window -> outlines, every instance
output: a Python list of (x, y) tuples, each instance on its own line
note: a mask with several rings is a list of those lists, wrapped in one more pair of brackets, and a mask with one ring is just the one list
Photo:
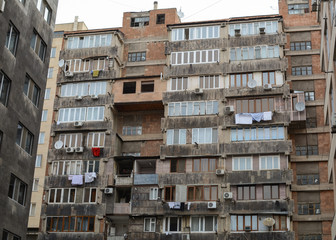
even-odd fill
[(144, 81), (142, 82), (141, 83), (141, 92), (143, 93), (150, 92), (154, 92), (154, 81)]
[(253, 170), (252, 165), (253, 167), (252, 161), (252, 157), (234, 157), (233, 160), (233, 171), (238, 171)]
[(236, 88), (243, 87), (247, 87), (247, 85), (248, 81), (253, 79), (253, 74), (251, 73), (246, 73), (244, 74), (231, 74), (230, 77), (230, 87), (238, 87)]
[(279, 156), (260, 156), (260, 170), (265, 170), (280, 169), (280, 160)]
[(52, 175), (78, 175), (82, 174), (82, 161), (80, 160), (67, 160), (63, 161), (53, 161), (52, 164)]
[(264, 185), (263, 188), (263, 199), (267, 200), (268, 199), (279, 199), (279, 185)]
[(218, 187), (216, 186), (188, 186), (187, 195), (187, 200), (190, 201), (217, 201), (218, 197)]
[(104, 108), (103, 106), (99, 106), (97, 107), (89, 107), (86, 109), (85, 107), (81, 108), (63, 108), (59, 109), (58, 122), (61, 123), (69, 122), (84, 121), (103, 121), (104, 119)]
[(1, 147), (3, 139), (3, 133), (0, 129), (0, 149), (1, 151)]
[(157, 14), (156, 23), (157, 24), (165, 24), (165, 14)]
[(288, 13), (291, 14), (300, 14), (309, 13), (309, 4), (288, 4)]
[(217, 159), (211, 158), (202, 158), (200, 159), (193, 159), (193, 172), (215, 172), (216, 170)]
[(237, 189), (237, 200), (256, 200), (256, 187), (254, 186), (238, 186)]
[(7, 231), (4, 229), (3, 232), (2, 236), (2, 240), (21, 240), (21, 237), (18, 236), (12, 233)]
[(191, 217), (191, 232), (212, 232), (217, 230), (217, 217), (215, 216), (200, 216), (198, 217)]
[(50, 88), (46, 88), (45, 91), (44, 99), (46, 100), (50, 99), (50, 93), (51, 89)]
[(105, 139), (105, 133), (103, 132), (90, 132), (92, 133), (88, 133), (87, 142), (87, 146), (90, 147), (104, 147)]
[(197, 27), (182, 29), (184, 28), (174, 29), (172, 31), (172, 41), (192, 40), (200, 39), (204, 39), (219, 38), (220, 28), (220, 26), (205, 26), (203, 27)]
[(53, 77), (53, 70), (55, 69), (51, 68), (48, 68), (47, 78), (49, 79)]
[(258, 229), (258, 216), (256, 215), (231, 215), (231, 231), (246, 231), (244, 230), (251, 231), (257, 231)]
[(48, 203), (58, 204), (65, 203), (75, 203), (76, 195), (76, 188), (52, 188), (50, 189), (49, 190), (49, 196)]
[(47, 217), (47, 224), (46, 231), (53, 232), (94, 232), (95, 218), (94, 216), (60, 216), (62, 217), (56, 216), (58, 217)]
[(32, 189), (32, 191), (38, 191), (39, 182), (39, 178), (34, 178)]
[(317, 126), (317, 119), (314, 117), (308, 118), (307, 116), (306, 121), (306, 127), (309, 128), (316, 128)]
[(67, 48), (69, 49), (73, 49), (92, 48), (101, 47), (110, 46), (112, 42), (112, 34), (105, 34), (103, 35), (94, 35), (75, 37), (68, 37), (67, 44)]
[(267, 34), (273, 34), (278, 32), (278, 22), (276, 21), (268, 21), (264, 22), (256, 22), (250, 23), (234, 24), (230, 24), (229, 27), (229, 35), (231, 36), (235, 36), (235, 30), (240, 30), (241, 35), (244, 36), (251, 35), (255, 35), (260, 34), (260, 28), (264, 28), (264, 32)]
[(41, 90), (37, 84), (31, 79), (29, 75), (26, 75), (23, 92), (31, 101), (37, 108), (39, 104), (39, 99)]
[(125, 135), (131, 136), (132, 134), (132, 136), (137, 135), (142, 135), (142, 126), (123, 126), (122, 134)]
[(126, 152), (128, 153), (124, 152), (123, 151), (122, 156), (140, 156), (141, 155), (140, 152)]
[(275, 72), (263, 72), (262, 74), (263, 84), (272, 84), (272, 85), (276, 84), (275, 77)]
[(9, 24), (9, 28), (8, 29), (6, 38), (5, 47), (9, 49), (10, 52), (14, 55), (16, 54), (17, 46), (18, 46), (19, 36), (19, 32), (14, 25), (10, 22)]
[(42, 112), (41, 121), (43, 122), (47, 121), (47, 118), (48, 110), (43, 110)]
[(195, 102), (173, 102), (168, 104), (168, 116), (182, 116), (201, 115), (206, 115), (217, 114), (218, 112), (218, 101), (199, 101)]
[(40, 132), (39, 135), (38, 144), (44, 144), (45, 138), (45, 132)]
[(175, 186), (165, 186), (164, 191), (165, 195), (164, 197), (165, 201), (171, 202), (175, 201)]
[(12, 173), (11, 175), (9, 187), (8, 197), (12, 199), (22, 205), (25, 205), (27, 190), (27, 184), (22, 181), (14, 175)]
[(300, 185), (318, 185), (320, 183), (319, 179), (319, 175), (317, 174), (299, 174), (301, 175), (297, 175), (297, 184)]
[(248, 99), (240, 100), (236, 100), (236, 113), (258, 113), (263, 112), (272, 111), (275, 109), (274, 106), (275, 99), (272, 97), (268, 98)]
[(37, 7), (39, 11), (40, 11), (44, 18), (47, 23), (50, 24), (51, 16), (51, 9), (47, 2), (48, 1), (42, 0), (38, 0), (37, 3)]
[(167, 139), (166, 144), (168, 145), (185, 144), (186, 144), (186, 129), (168, 129), (167, 132)]
[(5, 106), (7, 106), (9, 94), (10, 88), (11, 83), (9, 79), (4, 73), (0, 71), (0, 103), (1, 103)]
[(65, 65), (65, 69), (66, 71), (78, 73), (79, 72), (87, 72), (97, 70), (105, 71), (106, 62), (108, 61), (107, 57), (99, 57), (101, 58), (83, 59), (74, 59), (66, 60)]
[(275, 220), (275, 224), (273, 226), (273, 230), (277, 231), (282, 230), (283, 232), (283, 230), (287, 231), (287, 216), (281, 215), (273, 215), (273, 219)]
[(312, 67), (310, 66), (304, 66), (302, 67), (292, 67), (292, 75), (294, 76), (298, 76), (303, 75), (301, 76), (308, 75), (312, 75)]
[(39, 153), (36, 157), (35, 167), (41, 167), (42, 163), (42, 155), (40, 154)]
[(312, 49), (311, 44), (311, 42), (310, 41), (307, 41), (303, 42), (291, 42), (290, 45), (290, 50), (293, 51), (311, 50)]
[(156, 187), (152, 187), (151, 189), (150, 187), (149, 200), (157, 200), (158, 198), (158, 188)]
[(164, 232), (181, 232), (182, 221), (182, 217), (165, 217), (164, 220)]
[(156, 222), (156, 218), (144, 218), (144, 232), (155, 232)]
[(128, 61), (131, 62), (135, 62), (146, 61), (146, 52), (137, 52), (135, 53), (128, 53)]
[(280, 126), (274, 126), (270, 127), (263, 127), (243, 128), (232, 128), (231, 131), (231, 141), (246, 141), (267, 140), (280, 140), (284, 139), (284, 127)]
[(98, 82), (93, 82), (75, 83), (63, 84), (61, 88), (61, 97), (73, 97), (78, 96), (97, 95), (102, 95), (106, 94), (106, 82), (102, 82), (96, 81)]
[(47, 46), (46, 44), (37, 32), (34, 30), (32, 37), (30, 47), (31, 45), (31, 47), (39, 57), (43, 62), (45, 58), (45, 56)]
[(189, 38), (185, 38), (185, 32), (184, 30), (186, 29), (180, 28), (178, 29), (173, 29), (172, 32), (172, 41), (181, 41), (187, 39)]
[(32, 133), (20, 123), (19, 122), (17, 129), (17, 133), (16, 144), (20, 146), (23, 149), (29, 154), (31, 154), (33, 143), (33, 141), (34, 137)]
[(36, 203), (32, 203), (30, 204), (30, 208), (29, 215), (30, 217), (35, 216), (36, 208)]
[(170, 164), (170, 172), (173, 173), (185, 173), (186, 161), (185, 159), (171, 159)]
[(56, 47), (52, 47), (51, 50), (50, 58), (55, 58), (56, 56)]
[(309, 91), (304, 93), (305, 95), (305, 101), (314, 101), (315, 100), (315, 96), (314, 91)]
[(213, 49), (209, 50), (200, 50), (196, 51), (176, 52), (172, 52), (171, 55), (171, 64), (174, 65), (193, 64), (214, 63), (218, 62), (219, 60), (219, 50), (217, 49)]
[(82, 145), (82, 140), (83, 138), (81, 133), (72, 133), (68, 134), (60, 134), (59, 139), (59, 140), (63, 142), (63, 148), (67, 148), (70, 147), (74, 148), (81, 147)]
[(136, 18), (131, 18), (131, 25), (129, 26), (134, 27), (141, 27), (149, 25), (149, 17), (134, 17)]
[(104, 106), (100, 106), (96, 107), (89, 107), (87, 108), (87, 112), (86, 121), (103, 121), (104, 119)]
[(298, 214), (301, 215), (317, 215), (321, 214), (320, 203), (298, 203)]
[(129, 94), (136, 93), (136, 82), (124, 82), (123, 87), (123, 94)]
[(84, 188), (83, 203), (95, 203), (96, 201), (97, 189), (95, 188)]
[(296, 154), (297, 156), (318, 155), (318, 146), (316, 145), (310, 145), (306, 146), (295, 146), (296, 152)]
[(217, 143), (218, 139), (218, 137), (217, 128), (193, 128), (192, 131), (192, 143), (199, 144), (206, 144)]
[(177, 78), (172, 78), (171, 83), (171, 90), (173, 91), (177, 91), (184, 90), (188, 89), (188, 78), (186, 77), (181, 77)]
[(208, 76), (200, 76), (199, 79), (199, 87), (203, 89), (212, 89), (219, 88), (219, 76), (217, 75), (210, 75)]
[(250, 60), (257, 59), (276, 58), (280, 58), (279, 47), (278, 45), (272, 46), (267, 46), (269, 45), (266, 46), (261, 46), (237, 48), (231, 48), (230, 51), (230, 61), (235, 61)]
[(91, 160), (87, 161), (83, 161), (84, 165), (84, 171), (87, 173), (91, 172), (95, 172), (98, 173), (99, 171), (99, 160)]

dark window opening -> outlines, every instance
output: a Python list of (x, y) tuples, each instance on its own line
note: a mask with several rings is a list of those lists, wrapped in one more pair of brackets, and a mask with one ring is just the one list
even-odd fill
[(138, 52), (134, 53), (129, 53), (128, 56), (128, 61), (131, 62), (135, 62), (146, 61), (146, 52)]
[(116, 201), (114, 202), (119, 203), (129, 203), (131, 200), (131, 188), (116, 188)]
[(165, 14), (159, 14), (157, 15), (156, 24), (165, 24)]
[(154, 81), (144, 81), (146, 82), (141, 82), (141, 92), (154, 92)]
[(171, 172), (178, 173), (184, 173), (185, 171), (185, 166), (186, 164), (185, 159), (172, 159), (171, 162)]
[(140, 27), (149, 25), (149, 17), (134, 17), (136, 18), (131, 18), (131, 27)]
[(131, 94), (136, 92), (136, 82), (124, 82), (123, 89), (123, 94)]

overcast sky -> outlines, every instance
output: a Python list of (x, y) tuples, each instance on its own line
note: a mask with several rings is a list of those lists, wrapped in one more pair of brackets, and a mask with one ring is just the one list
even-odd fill
[[(122, 20), (123, 12), (135, 12), (152, 10), (154, 0), (59, 0), (57, 14), (56, 23), (68, 23), (74, 21), (75, 16), (79, 16), (79, 21), (84, 21), (89, 29), (120, 27), (122, 26)], [(211, 0), (207, 1), (187, 0), (158, 0), (158, 8), (175, 8), (179, 10), (181, 9), (184, 14), (183, 22), (220, 19), (232, 17), (257, 15), (274, 14), (278, 14), (278, 0)]]

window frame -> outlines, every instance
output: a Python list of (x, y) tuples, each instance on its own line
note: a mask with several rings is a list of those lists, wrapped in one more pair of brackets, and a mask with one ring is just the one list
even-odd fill
[[(166, 216), (168, 217), (164, 217), (164, 219), (163, 232), (170, 233), (177, 233), (182, 231), (182, 217), (180, 216)], [(170, 230), (172, 226), (171, 220), (173, 219), (171, 218), (176, 218), (176, 229), (177, 229), (176, 231), (172, 231)]]
[(83, 170), (83, 161), (81, 160), (59, 160), (57, 161), (53, 161), (52, 164), (51, 171), (51, 175), (56, 176), (78, 175), (82, 174)]
[[(94, 147), (104, 148), (105, 144), (105, 132), (89, 132), (87, 136), (87, 147), (91, 148)], [(94, 144), (96, 139), (97, 137), (97, 143), (99, 144)], [(102, 143), (101, 145), (101, 138), (103, 138)], [(91, 139), (92, 141), (89, 140)]]
[[(46, 230), (48, 232), (93, 232), (95, 231), (95, 216), (49, 216), (47, 217)], [(83, 224), (86, 217), (87, 221), (87, 231), (83, 231)], [(64, 229), (65, 225), (64, 223), (66, 222), (65, 219), (69, 219), (67, 221), (68, 229), (66, 230)], [(59, 230), (58, 222), (59, 222), (63, 225), (60, 227), (60, 231)], [(80, 226), (80, 228), (78, 231), (78, 226)], [(54, 223), (54, 220), (56, 220), (56, 223)], [(72, 229), (69, 228), (73, 227), (72, 228)], [(92, 229), (89, 228), (92, 227)]]
[(42, 165), (43, 155), (41, 154), (37, 154), (36, 157), (35, 164), (35, 168), (39, 168), (43, 166)]
[(33, 179), (32, 192), (38, 192), (39, 190), (39, 178), (35, 178)]
[[(256, 189), (256, 185), (246, 185), (242, 186), (237, 186), (237, 194), (236, 196), (238, 201), (242, 201), (249, 200), (247, 201), (253, 200), (257, 200)], [(248, 195), (247, 197), (246, 194), (247, 192), (244, 190), (248, 189)]]
[[(96, 187), (85, 187), (87, 188), (83, 188), (83, 195), (82, 202), (86, 204), (93, 204), (97, 203), (97, 198), (98, 194), (97, 189)], [(86, 192), (89, 191), (88, 195), (86, 195)], [(88, 197), (88, 199), (85, 198)]]
[(4, 72), (0, 71), (0, 103), (7, 107), (8, 103), (9, 96), (10, 92), (11, 85), (11, 81)]
[[(171, 159), (170, 162), (170, 173), (185, 173), (186, 171), (186, 164), (187, 160), (185, 159)], [(176, 168), (175, 166), (176, 170), (174, 172), (172, 169), (173, 161), (176, 161)], [(181, 164), (185, 166), (183, 166), (183, 171), (181, 171), (180, 166), (180, 162), (184, 162), (184, 165), (183, 163)]]
[[(146, 232), (155, 232), (156, 226), (156, 218), (154, 217), (147, 217), (145, 218), (144, 219), (144, 226), (143, 231)], [(149, 226), (148, 227), (150, 228), (147, 228), (146, 224), (148, 221)], [(154, 226), (151, 225), (154, 224)]]
[(165, 24), (165, 14), (157, 14), (156, 17), (156, 24)]
[[(167, 202), (174, 202), (176, 198), (176, 186), (172, 186), (174, 185), (170, 186), (164, 186), (164, 200)], [(169, 191), (169, 196), (167, 196), (167, 192)]]
[[(75, 204), (76, 202), (76, 200), (77, 188), (51, 188), (49, 189), (48, 200), (48, 204)], [(65, 202), (64, 196), (66, 189), (68, 192), (67, 200)], [(71, 202), (71, 196), (73, 196), (73, 200)], [(60, 195), (58, 198), (58, 194), (60, 194)], [(59, 201), (56, 200), (59, 198), (59, 200)], [(73, 195), (71, 194), (73, 191)], [(50, 198), (54, 198), (53, 200)]]
[[(12, 173), (11, 174), (9, 188), (8, 193), (8, 197), (19, 204), (23, 206), (27, 205), (26, 204), (27, 192), (28, 184), (27, 184), (23, 181), (17, 177)], [(21, 191), (21, 197), (20, 198), (20, 193)], [(24, 191), (22, 193), (21, 190), (22, 190)], [(23, 189), (21, 187), (22, 185)]]
[[(10, 20), (9, 24), (9, 28), (7, 32), (5, 46), (15, 57), (17, 51), (20, 34), (20, 33), (13, 23)], [(14, 31), (16, 35), (13, 37), (13, 33)], [(13, 38), (15, 39), (13, 41), (12, 37)], [(12, 48), (11, 46), (12, 44)]]
[[(253, 171), (253, 156), (242, 156), (238, 157), (233, 157), (232, 160), (232, 171)], [(244, 169), (242, 169), (241, 163), (241, 159), (244, 159)], [(250, 166), (247, 166), (247, 160), (251, 161), (250, 162)], [(250, 168), (247, 168), (248, 167)]]
[[(186, 129), (167, 129), (166, 138), (167, 138), (166, 143), (166, 145), (182, 145), (186, 144), (186, 138), (187, 136), (186, 131), (187, 133)], [(177, 143), (176, 141), (177, 139)]]
[[(217, 230), (217, 225), (218, 223), (217, 216), (194, 216), (194, 215), (190, 217), (190, 232), (194, 233), (199, 232), (216, 232)], [(212, 217), (212, 230), (210, 231), (206, 231), (205, 228), (206, 222), (205, 224), (206, 218), (210, 218), (208, 217)], [(193, 220), (194, 218), (198, 218), (198, 229), (195, 231), (193, 228)]]
[(42, 38), (34, 28), (33, 33), (33, 34), (30, 45), (33, 50), (37, 55), (42, 62), (44, 62), (46, 54), (47, 46), (43, 39)]
[(26, 75), (23, 90), (24, 95), (28, 98), (33, 105), (38, 108), (39, 107), (40, 99), (41, 89), (35, 82), (27, 73)]
[[(262, 170), (279, 170), (281, 168), (280, 163), (280, 155), (261, 155), (263, 156), (259, 156), (259, 169)], [(263, 167), (262, 160), (263, 162), (262, 158), (272, 158), (272, 160), (271, 167), (268, 167), (268, 159), (265, 160), (265, 166), (267, 167), (263, 168), (262, 165)], [(279, 167), (274, 167), (275, 165), (275, 161), (277, 161), (277, 166)]]
[(32, 150), (34, 142), (34, 136), (20, 121), (18, 124), (16, 140), (16, 144), (30, 155), (32, 154)]
[[(217, 201), (218, 199), (218, 185), (197, 185), (189, 186), (188, 184), (187, 189), (187, 201), (190, 202), (207, 201), (205, 202), (212, 201)], [(205, 188), (208, 188), (209, 198), (210, 199), (206, 199), (205, 192)], [(196, 195), (198, 190), (201, 190), (200, 194), (201, 194), (199, 199), (197, 199)], [(216, 189), (216, 195), (214, 199), (213, 198), (213, 191), (215, 187)], [(190, 196), (191, 195), (193, 196)]]
[[(192, 172), (216, 172), (218, 161), (218, 159), (216, 158), (195, 158), (193, 159), (192, 160)], [(207, 171), (203, 171), (202, 159), (203, 161), (206, 160), (207, 162)], [(212, 170), (210, 166), (211, 166), (211, 161), (209, 160), (215, 161), (215, 166), (213, 170)], [(198, 167), (195, 166), (197, 166), (196, 162), (198, 161), (199, 162), (198, 165)], [(197, 170), (198, 169), (200, 170)]]
[(149, 200), (158, 200), (159, 196), (158, 195), (158, 191), (159, 191), (158, 187), (151, 187), (150, 189), (149, 196)]
[[(263, 187), (263, 200), (267, 200), (280, 199), (280, 185), (278, 184), (264, 184)], [(270, 198), (266, 197), (265, 194), (265, 190), (266, 192), (265, 188), (268, 187), (270, 188)], [(277, 188), (276, 192), (276, 196), (274, 196), (275, 190), (273, 190), (273, 188)]]
[(146, 51), (142, 52), (134, 52), (128, 53), (128, 62), (141, 62), (146, 61), (147, 57), (146, 56)]
[(141, 17), (133, 17), (131, 18), (130, 27), (141, 27), (148, 26), (149, 24), (150, 17), (148, 16), (143, 16)]

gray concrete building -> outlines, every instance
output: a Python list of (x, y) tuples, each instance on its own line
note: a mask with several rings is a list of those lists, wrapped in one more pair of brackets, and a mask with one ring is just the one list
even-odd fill
[(1, 184), (0, 189), (0, 234), (3, 239), (26, 239), (27, 226), (30, 204), (31, 191), (34, 186), (33, 180), (36, 152), (39, 137), (40, 122), (51, 47), (52, 36), (56, 15), (58, 0), (0, 0), (0, 27), (1, 31), (0, 38), (0, 180)]

